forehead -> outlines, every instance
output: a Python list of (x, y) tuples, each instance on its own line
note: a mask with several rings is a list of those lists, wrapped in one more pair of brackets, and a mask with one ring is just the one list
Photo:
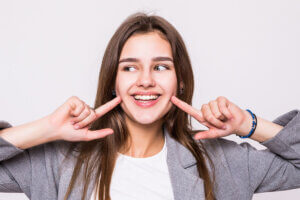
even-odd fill
[(159, 33), (155, 32), (150, 32), (152, 33), (141, 34), (137, 34), (130, 37), (125, 43), (121, 52), (120, 59), (126, 57), (130, 57), (149, 58), (161, 56), (167, 56), (172, 58), (172, 50), (169, 42), (161, 37)]

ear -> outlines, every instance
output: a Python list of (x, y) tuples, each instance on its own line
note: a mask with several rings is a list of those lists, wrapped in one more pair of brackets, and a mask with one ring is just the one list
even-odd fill
[(180, 88), (184, 88), (184, 85), (182, 81), (180, 81)]

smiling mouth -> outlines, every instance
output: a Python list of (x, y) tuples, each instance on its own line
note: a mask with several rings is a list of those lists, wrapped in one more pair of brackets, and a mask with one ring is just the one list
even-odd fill
[(134, 103), (140, 107), (141, 107), (145, 108), (154, 106), (159, 100), (161, 95), (156, 95), (159, 96), (155, 99), (139, 99), (137, 98), (136, 100), (135, 95), (132, 95), (132, 100), (133, 98)]

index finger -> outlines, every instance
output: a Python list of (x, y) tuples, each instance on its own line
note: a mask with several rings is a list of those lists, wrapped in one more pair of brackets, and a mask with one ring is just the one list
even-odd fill
[(193, 117), (200, 122), (205, 122), (201, 113), (202, 112), (196, 109), (190, 105), (174, 96), (171, 97), (171, 102), (181, 109), (189, 114)]
[(95, 113), (97, 117), (98, 118), (102, 116), (111, 110), (118, 105), (122, 101), (120, 96), (118, 96), (116, 97), (110, 101), (102, 105), (96, 109), (95, 108)]

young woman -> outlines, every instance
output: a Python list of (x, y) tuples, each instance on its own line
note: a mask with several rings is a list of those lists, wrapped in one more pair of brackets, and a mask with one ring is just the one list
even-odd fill
[[(108, 45), (103, 58), (94, 108), (90, 107), (77, 97), (73, 96), (51, 114), (33, 122), (14, 127), (4, 120), (0, 124), (0, 192), (23, 192), (31, 199), (92, 199), (167, 199), (183, 200), (188, 199), (252, 199), (253, 193), (292, 189), (300, 187), (300, 115), (297, 109), (288, 112), (271, 122), (259, 117), (249, 110), (243, 110), (226, 98), (221, 96), (198, 109), (191, 106), (194, 87), (193, 71), (187, 51), (181, 36), (171, 24), (161, 17), (137, 13), (126, 19), (116, 31)], [(257, 150), (248, 143), (238, 144), (220, 137), (235, 134), (241, 137), (249, 137), (266, 146), (266, 150)], [(208, 130), (192, 130), (190, 115), (206, 126)]]

